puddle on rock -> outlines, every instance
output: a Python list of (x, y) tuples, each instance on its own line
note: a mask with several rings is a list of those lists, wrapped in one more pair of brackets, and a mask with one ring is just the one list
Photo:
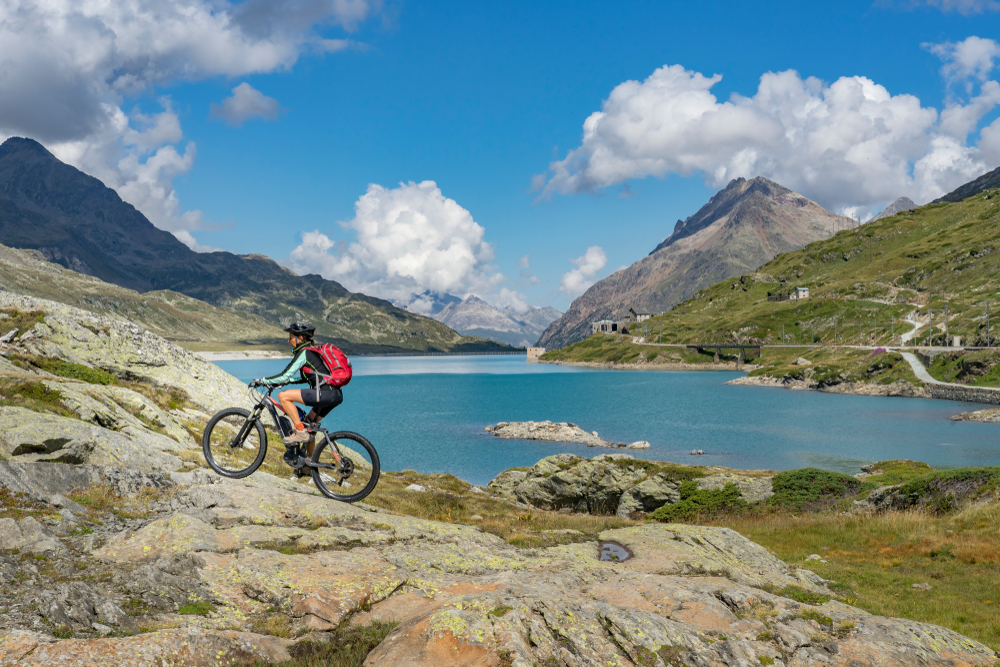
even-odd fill
[(599, 544), (599, 560), (610, 562), (623, 562), (633, 557), (634, 554), (625, 546), (615, 541), (601, 541)]

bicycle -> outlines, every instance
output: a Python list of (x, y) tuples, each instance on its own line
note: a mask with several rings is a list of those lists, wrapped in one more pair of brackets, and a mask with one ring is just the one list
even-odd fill
[[(266, 392), (256, 392), (251, 388), (250, 395), (259, 397), (252, 411), (244, 408), (232, 407), (221, 410), (209, 420), (202, 437), (202, 447), (206, 461), (215, 472), (228, 478), (239, 479), (249, 476), (261, 466), (267, 453), (267, 435), (262, 417), (265, 410), (271, 415), (275, 430), (284, 437), (290, 434), (293, 426), (281, 405), (270, 395), (276, 387), (268, 387)], [(319, 424), (302, 421), (316, 441), (311, 455), (303, 456), (303, 450), (299, 448), (295, 464), (290, 466), (297, 478), (310, 474), (317, 488), (328, 498), (352, 503), (367, 497), (377, 484), (380, 473), (380, 460), (374, 447), (364, 436), (348, 431), (330, 432)], [(342, 493), (350, 489), (352, 493)]]

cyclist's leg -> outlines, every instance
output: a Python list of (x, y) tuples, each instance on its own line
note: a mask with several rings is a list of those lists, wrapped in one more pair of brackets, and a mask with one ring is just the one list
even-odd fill
[[(336, 407), (344, 400), (341, 390), (335, 387), (323, 387), (318, 390), (301, 390), (303, 403), (312, 408), (306, 417), (307, 421), (318, 424)], [(307, 454), (311, 457), (315, 444), (315, 436), (309, 440), (307, 447)]]
[(295, 402), (302, 403), (302, 390), (284, 390), (279, 393), (278, 399), (284, 411), (296, 429), (299, 429), (301, 424), (297, 410), (294, 404)]

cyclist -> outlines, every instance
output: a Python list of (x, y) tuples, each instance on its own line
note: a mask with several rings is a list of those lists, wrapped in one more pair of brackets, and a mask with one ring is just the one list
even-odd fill
[(274, 376), (254, 380), (250, 386), (273, 386), (290, 383), (304, 383), (311, 386), (306, 389), (290, 389), (281, 391), (278, 396), (279, 402), (293, 425), (293, 432), (282, 439), (286, 446), (285, 460), (292, 466), (299, 458), (298, 444), (309, 442), (306, 455), (311, 457), (314, 441), (300, 418), (298, 409), (293, 403), (301, 403), (313, 409), (304, 418), (309, 422), (318, 423), (331, 411), (343, 401), (341, 388), (324, 383), (323, 379), (330, 374), (319, 353), (312, 349), (315, 327), (297, 321), (283, 330), (289, 333), (288, 342), (293, 347), (294, 355), (292, 360), (282, 372)]

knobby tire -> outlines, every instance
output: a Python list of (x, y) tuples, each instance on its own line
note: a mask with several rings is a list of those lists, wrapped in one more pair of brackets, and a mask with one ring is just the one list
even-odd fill
[[(203, 453), (208, 464), (216, 473), (229, 478), (240, 479), (248, 476), (257, 470), (263, 462), (267, 452), (267, 437), (263, 424), (259, 418), (252, 423), (247, 424), (251, 417), (251, 411), (235, 407), (222, 410), (214, 415), (207, 424), (202, 440)], [(232, 469), (224, 467), (216, 461), (213, 451), (211, 438), (213, 431), (220, 422), (228, 417), (243, 417), (243, 425), (233, 435), (234, 439), (238, 433), (243, 432), (244, 436), (241, 446), (251, 437), (255, 429), (259, 445), (257, 454), (253, 461), (246, 468)], [(231, 437), (227, 442), (233, 441)], [(220, 449), (217, 445), (216, 449)]]
[(328, 438), (323, 438), (321, 442), (317, 442), (316, 446), (310, 459), (313, 463), (319, 463), (323, 452), (332, 445), (332, 441), (343, 440), (351, 441), (350, 446), (364, 449), (367, 453), (372, 470), (370, 479), (360, 491), (352, 494), (343, 494), (336, 491), (339, 487), (335, 485), (328, 485), (321, 476), (325, 471), (329, 477), (336, 477), (336, 472), (318, 468), (311, 468), (311, 472), (314, 483), (321, 492), (329, 498), (349, 503), (357, 502), (368, 496), (377, 485), (380, 475), (380, 461), (374, 446), (364, 437), (356, 433), (343, 431), (330, 433)]

